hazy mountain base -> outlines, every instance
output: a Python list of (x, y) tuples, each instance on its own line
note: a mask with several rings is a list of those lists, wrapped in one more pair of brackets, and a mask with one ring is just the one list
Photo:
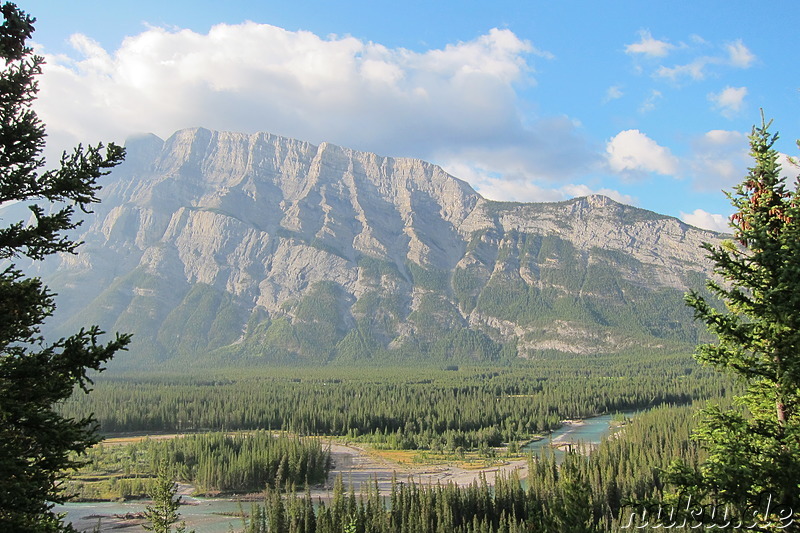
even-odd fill
[(381, 157), (324, 144), (319, 146), (265, 134), (250, 136), (197, 129), (178, 132), (166, 142), (151, 136), (128, 143), (128, 159), (103, 190), (103, 201), (86, 221), (80, 254), (52, 262), (39, 272), (58, 294), (59, 311), (49, 325), (54, 335), (96, 322), (109, 331), (134, 332), (132, 351), (114, 360), (117, 367), (143, 368), (169, 360), (227, 364), (246, 361), (317, 364), (330, 361), (500, 361), (552, 351), (581, 354), (626, 352), (632, 350), (690, 350), (700, 334), (682, 300), (686, 289), (700, 287), (708, 270), (699, 244), (719, 235), (686, 226), (679, 221), (595, 196), (554, 204), (522, 204), (485, 201), (467, 185), (426, 162)]

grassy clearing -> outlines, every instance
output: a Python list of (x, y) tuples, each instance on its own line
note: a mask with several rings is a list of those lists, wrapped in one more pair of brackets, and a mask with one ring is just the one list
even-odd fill
[(452, 466), (469, 470), (475, 470), (504, 465), (510, 461), (526, 459), (528, 454), (518, 453), (509, 453), (503, 448), (490, 449), (489, 455), (475, 451), (462, 451), (453, 453), (445, 452), (436, 452), (428, 450), (397, 450), (368, 448), (368, 452), (372, 457), (406, 466), (427, 466), (431, 467), (444, 466)]

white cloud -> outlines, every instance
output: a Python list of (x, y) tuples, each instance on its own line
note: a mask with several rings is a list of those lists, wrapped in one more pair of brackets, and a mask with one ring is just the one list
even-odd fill
[(730, 190), (734, 185), (742, 180), (752, 162), (749, 153), (748, 137), (739, 131), (713, 130), (692, 141), (691, 153), (687, 160), (688, 172), (692, 179), (696, 189), (703, 191), (711, 191)]
[[(748, 155), (749, 148), (747, 135), (737, 131), (712, 130), (694, 141), (691, 155), (688, 161), (695, 187), (701, 190), (724, 190), (732, 192), (734, 186), (743, 181), (748, 172), (748, 167), (752, 165), (752, 158)], [(730, 234), (729, 217), (721, 214), (713, 214), (697, 208), (691, 213), (680, 213), (680, 220), (697, 227)], [(779, 162), (782, 166), (782, 176), (790, 181), (797, 178), (798, 168), (792, 165), (785, 154), (779, 154)]]
[(657, 101), (661, 99), (663, 95), (660, 91), (656, 90), (652, 90), (650, 94), (642, 103), (638, 109), (639, 113), (644, 114), (649, 112), (655, 109)]
[(636, 176), (645, 173), (656, 173), (664, 175), (675, 175), (678, 171), (678, 159), (666, 148), (659, 145), (642, 132), (634, 129), (622, 131), (607, 143), (606, 150), (608, 164), (612, 171), (617, 172), (625, 176)]
[(729, 59), (728, 61), (730, 65), (738, 68), (747, 69), (755, 62), (756, 57), (743, 43), (741, 38), (733, 43), (726, 45), (726, 49), (729, 55)]
[[(682, 163), (683, 172), (691, 179), (696, 190), (705, 192), (732, 191), (735, 185), (741, 183), (748, 174), (748, 169), (754, 164), (749, 152), (748, 135), (742, 132), (723, 130), (712, 130), (692, 140), (690, 153)], [(781, 174), (791, 185), (798, 176), (800, 169), (791, 163), (787, 154), (779, 153), (778, 161), (781, 165)]]
[(597, 147), (590, 144), (583, 135), (579, 125), (566, 116), (548, 118), (535, 121), (522, 131), (503, 133), (495, 139), (487, 139), (480, 143), (443, 147), (434, 151), (431, 155), (431, 160), (446, 167), (458, 162), (466, 162), (476, 168), (480, 168), (514, 182), (529, 180), (552, 182), (565, 182), (576, 176), (585, 174), (602, 163)]
[(480, 181), (474, 181), (475, 188), (485, 199), (500, 201), (531, 202), (558, 202), (572, 197), (557, 189), (543, 187), (530, 181), (509, 181), (498, 178), (485, 178)]
[(624, 93), (620, 85), (616, 85), (608, 88), (606, 92), (605, 96), (602, 103), (607, 103), (614, 100), (624, 97)]
[(663, 78), (667, 78), (675, 82), (679, 81), (684, 78), (689, 78), (696, 81), (706, 78), (706, 68), (708, 64), (712, 62), (710, 57), (700, 57), (690, 63), (673, 67), (660, 66), (657, 70), (655, 76)]
[(273, 26), (249, 22), (236, 25), (217, 24), (206, 35), (187, 30), (150, 29), (125, 39), (118, 50), (108, 51), (86, 36), (74, 35), (71, 41), (76, 53), (72, 56), (47, 56), (36, 110), (48, 127), (49, 147), (65, 148), (79, 142), (122, 141), (131, 134), (148, 131), (164, 137), (181, 128), (203, 126), (211, 129), (247, 132), (265, 131), (318, 143), (324, 141), (383, 154), (433, 159), (442, 154), (470, 156), (485, 167), (505, 154), (503, 167), (520, 173), (564, 175), (576, 172), (589, 156), (579, 126), (561, 117), (541, 119), (533, 124), (523, 124), (518, 106), (517, 86), (534, 84), (530, 56), (552, 57), (508, 30), (494, 29), (476, 39), (422, 52), (391, 48), (347, 36), (320, 37), (307, 31), (289, 31)]
[[(532, 71), (524, 58), (533, 47), (507, 30), (493, 30), (475, 40), (424, 53), (388, 48), (349, 37), (321, 38), (309, 32), (291, 32), (271, 25), (250, 23), (214, 26), (207, 34), (151, 28), (138, 35), (126, 38), (119, 49), (110, 53), (80, 34), (71, 38), (77, 57), (47, 56), (37, 109), (51, 130), (64, 130), (80, 140), (89, 137), (126, 137), (130, 132), (150, 131), (163, 136), (181, 128), (196, 126), (244, 131), (269, 131), (319, 140), (344, 140), (351, 143), (397, 135), (396, 131), (406, 131), (406, 142), (412, 142), (414, 125), (433, 129), (434, 136), (490, 135), (516, 119), (513, 84), (527, 81)], [(471, 126), (478, 121), (485, 126), (478, 134)], [(483, 103), (475, 109), (475, 100)]]
[(736, 88), (728, 86), (719, 93), (712, 93), (708, 95), (708, 99), (714, 104), (714, 108), (719, 110), (726, 117), (731, 118), (740, 112), (744, 104), (744, 99), (748, 92), (747, 87), (740, 87)]
[(534, 180), (526, 179), (510, 180), (495, 176), (483, 169), (461, 163), (453, 163), (446, 166), (445, 170), (451, 174), (472, 184), (475, 189), (485, 198), (498, 201), (533, 202), (554, 202), (566, 200), (577, 197), (599, 194), (607, 196), (621, 203), (636, 206), (637, 200), (633, 197), (608, 188), (593, 189), (586, 185), (580, 184), (567, 184), (556, 187), (548, 186)]
[[(708, 75), (708, 71), (713, 67), (725, 66), (740, 69), (750, 68), (757, 58), (740, 40), (724, 45), (725, 55), (707, 55), (699, 56), (688, 63), (669, 67), (661, 65), (655, 72), (655, 77), (666, 78), (674, 82), (679, 82), (685, 79), (696, 81), (705, 79)], [(703, 45), (708, 43), (702, 42)]]
[(636, 43), (626, 45), (625, 52), (630, 55), (639, 54), (650, 57), (665, 57), (675, 46), (668, 42), (654, 39), (649, 31), (645, 30), (639, 30), (640, 41)]
[(560, 188), (567, 196), (567, 198), (593, 195), (597, 194), (606, 196), (620, 203), (633, 206), (638, 205), (638, 200), (634, 197), (612, 189), (605, 188), (593, 189), (586, 185), (580, 184), (579, 185), (571, 184)]
[(702, 46), (706, 46), (710, 44), (710, 43), (701, 36), (696, 34), (692, 34), (691, 36), (690, 34), (690, 40), (693, 44)]
[(780, 175), (786, 180), (788, 185), (791, 186), (794, 182), (800, 178), (800, 162), (797, 157), (787, 155), (783, 153), (779, 153), (778, 158), (778, 162), (781, 166), (781, 170)]
[(709, 213), (701, 209), (696, 209), (694, 212), (689, 214), (681, 212), (680, 219), (689, 224), (696, 227), (719, 232), (730, 232), (729, 221), (728, 217), (718, 214)]

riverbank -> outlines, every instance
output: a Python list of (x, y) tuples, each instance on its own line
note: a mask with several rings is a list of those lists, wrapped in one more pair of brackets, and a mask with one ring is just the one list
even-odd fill
[[(330, 448), (333, 466), (325, 483), (310, 490), (313, 501), (329, 501), (332, 497), (334, 483), (340, 475), (347, 491), (353, 490), (357, 493), (377, 485), (380, 493), (389, 496), (394, 478), (400, 483), (411, 481), (422, 484), (453, 483), (460, 486), (466, 486), (480, 480), (483, 475), (489, 484), (493, 484), (497, 474), (507, 475), (515, 470), (521, 478), (527, 476), (527, 459), (500, 461), (485, 467), (466, 467), (455, 464), (410, 464), (390, 460), (371, 449), (350, 444), (331, 443)], [(185, 499), (179, 510), (189, 529), (194, 529), (201, 533), (215, 533), (243, 529), (243, 523), (239, 513), (250, 511), (250, 502), (263, 502), (263, 493), (228, 495), (218, 498), (205, 498), (195, 497), (195, 488), (187, 484), (180, 484), (178, 493)], [(151, 502), (141, 500), (120, 503), (114, 502), (71, 504), (57, 507), (57, 511), (68, 511), (68, 518), (79, 531), (91, 531), (99, 525), (101, 532), (114, 531), (137, 532), (144, 531), (142, 511)]]
[[(335, 481), (340, 475), (347, 491), (371, 490), (376, 483), (381, 495), (390, 495), (393, 480), (425, 484), (452, 483), (463, 487), (485, 478), (488, 484), (493, 484), (497, 475), (510, 475), (513, 471), (522, 479), (528, 476), (528, 453), (538, 454), (547, 446), (558, 456), (569, 446), (597, 444), (608, 433), (613, 415), (604, 415), (584, 420), (568, 420), (552, 434), (523, 446), (522, 454), (508, 458), (480, 459), (476, 456), (468, 456), (466, 460), (441, 460), (425, 452), (415, 451), (380, 450), (351, 443), (336, 442), (326, 443), (330, 448), (333, 466), (325, 483), (310, 489), (314, 501), (330, 501)], [(181, 506), (180, 512), (189, 529), (194, 529), (199, 533), (225, 533), (244, 529), (241, 512), (248, 513), (252, 502), (263, 502), (263, 493), (239, 494), (216, 498), (196, 498), (194, 488), (182, 483), (178, 488), (187, 505)], [(114, 531), (137, 532), (144, 531), (141, 513), (149, 501), (133, 501), (123, 503), (69, 504), (56, 510), (69, 512), (68, 518), (79, 531), (91, 531), (100, 523), (100, 532)], [(114, 439), (115, 443), (123, 444), (125, 440), (144, 438), (139, 436)], [(177, 435), (161, 435), (160, 438), (173, 438)]]

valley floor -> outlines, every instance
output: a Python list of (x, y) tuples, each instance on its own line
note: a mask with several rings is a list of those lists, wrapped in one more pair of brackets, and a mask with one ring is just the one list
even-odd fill
[[(497, 460), (491, 465), (464, 466), (450, 463), (426, 464), (407, 462), (402, 458), (410, 459), (413, 454), (405, 454), (395, 461), (387, 456), (398, 455), (393, 452), (382, 453), (350, 444), (331, 444), (331, 455), (334, 465), (324, 486), (316, 486), (310, 491), (314, 501), (328, 501), (332, 497), (334, 484), (337, 477), (341, 476), (346, 491), (354, 490), (356, 494), (369, 489), (376, 481), (381, 495), (390, 495), (393, 478), (400, 484), (411, 480), (420, 484), (454, 483), (460, 486), (466, 486), (480, 480), (482, 474), (489, 484), (493, 484), (495, 476), (499, 473), (508, 474), (516, 470), (521, 479), (527, 475), (527, 459)], [(179, 491), (187, 504), (179, 508), (189, 530), (196, 529), (198, 533), (235, 530), (242, 528), (241, 518), (230, 516), (238, 510), (237, 501), (263, 501), (263, 494), (252, 494), (216, 499), (196, 499), (192, 497), (194, 489), (191, 485), (181, 484)], [(146, 502), (127, 504), (131, 509), (121, 514), (118, 509), (82, 504), (67, 507), (70, 513), (68, 518), (79, 531), (94, 531), (99, 522), (101, 531), (141, 532), (144, 521), (138, 513), (144, 509)], [(243, 503), (242, 507), (246, 512), (249, 508), (249, 503)]]
[(362, 487), (366, 490), (369, 486), (377, 481), (381, 494), (389, 494), (393, 477), (399, 482), (410, 480), (421, 484), (454, 483), (460, 486), (467, 486), (485, 476), (488, 483), (492, 484), (495, 475), (500, 472), (507, 473), (518, 471), (520, 479), (527, 474), (527, 459), (518, 459), (506, 461), (500, 460), (489, 466), (466, 467), (448, 463), (422, 465), (393, 461), (378, 453), (353, 445), (333, 444), (330, 449), (334, 464), (326, 488), (313, 490), (311, 496), (326, 498), (332, 489), (334, 480), (341, 475), (348, 489), (352, 486), (357, 494)]

